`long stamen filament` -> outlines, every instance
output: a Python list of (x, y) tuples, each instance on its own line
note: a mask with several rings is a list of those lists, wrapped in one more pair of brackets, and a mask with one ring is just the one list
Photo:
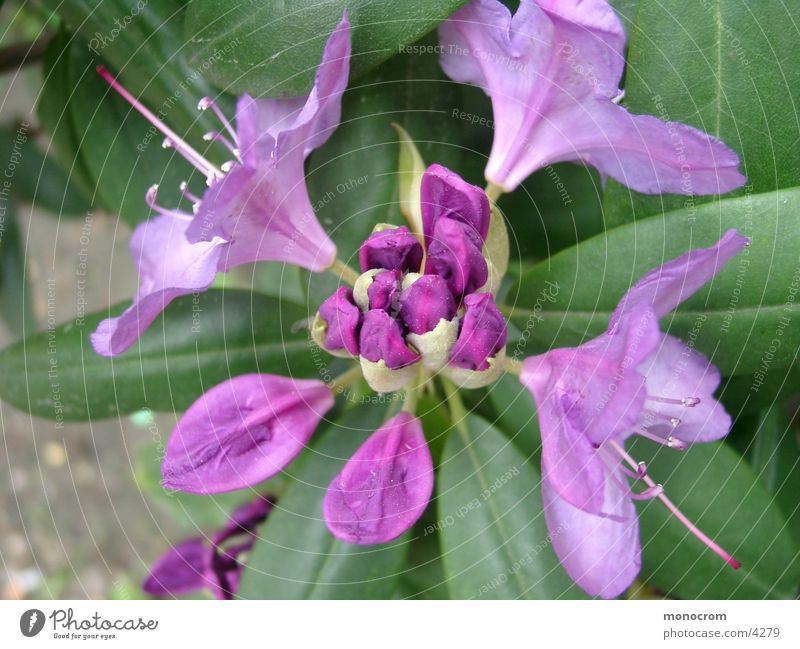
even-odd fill
[(222, 172), (173, 131), (169, 127), (122, 86), (110, 73), (104, 66), (97, 66), (96, 70), (111, 87), (118, 93), (135, 109), (146, 118), (149, 122), (166, 136), (172, 146), (189, 162), (205, 175), (222, 177)]
[(231, 141), (221, 133), (216, 131), (212, 131), (204, 134), (204, 141), (213, 141), (220, 142), (224, 146), (241, 162), (239, 151)]
[(680, 451), (684, 451), (688, 448), (688, 444), (682, 440), (670, 434), (667, 438), (665, 438), (655, 435), (643, 428), (635, 430), (636, 434), (647, 439), (672, 449)]
[(701, 402), (701, 399), (697, 397), (686, 397), (679, 399), (662, 397), (649, 395), (645, 398), (647, 400), (660, 403), (674, 405), (678, 405), (686, 407), (693, 407), (697, 405)]
[(158, 184), (153, 184), (147, 191), (145, 195), (145, 201), (146, 205), (159, 214), (190, 221), (192, 217), (179, 211), (166, 209), (156, 203), (158, 188), (159, 188)]
[(238, 137), (232, 125), (223, 112), (210, 97), (203, 97), (198, 103), (198, 109), (204, 111), (210, 108), (212, 109), (222, 125), (227, 130), (231, 137), (233, 142), (238, 146)]
[[(694, 535), (708, 547), (735, 569), (741, 568), (741, 563), (705, 534), (685, 516), (669, 498), (663, 492), (656, 495), (659, 499), (676, 518)], [(639, 466), (620, 444), (614, 440), (609, 440), (607, 443), (634, 469)], [(641, 478), (651, 487), (655, 487), (659, 486), (646, 474)]]

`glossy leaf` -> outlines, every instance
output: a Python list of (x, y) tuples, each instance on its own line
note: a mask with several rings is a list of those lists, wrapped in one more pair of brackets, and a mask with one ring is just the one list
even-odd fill
[(334, 538), (322, 518), (322, 504), (326, 488), (348, 459), (386, 417), (386, 407), (378, 405), (363, 405), (357, 407), (316, 435), (316, 439), (299, 460), (284, 471), (292, 480), (266, 524), (259, 531), (259, 540), (251, 553), (239, 592), (240, 597), (247, 599), (374, 599), (389, 598), (393, 593), (402, 569), (408, 542), (406, 537), (387, 545), (361, 546), (344, 543)]
[(527, 332), (526, 356), (557, 346), (573, 346), (605, 330), (609, 316), (626, 290), (648, 271), (694, 247), (712, 246), (727, 228), (735, 228), (752, 239), (752, 245), (732, 260), (714, 280), (662, 321), (662, 328), (681, 338), (692, 341), (727, 375), (752, 375), (755, 387), (757, 382), (795, 362), (800, 338), (800, 329), (789, 325), (798, 310), (796, 296), (800, 286), (797, 247), (800, 236), (800, 221), (796, 218), (800, 205), (800, 188), (721, 201), (701, 206), (694, 212), (679, 210), (619, 227), (557, 254), (526, 273), (505, 299), (514, 306), (513, 320), (520, 329)]
[(194, 0), (190, 5), (186, 20), (186, 35), (192, 50), (191, 61), (197, 63), (207, 59), (219, 50), (225, 52), (208, 71), (208, 76), (220, 87), (232, 92), (274, 96), (300, 96), (308, 91), (326, 39), (347, 9), (352, 26), (352, 44), (351, 77), (355, 78), (378, 65), (435, 28), (443, 20), (464, 4), (466, 0), (336, 0), (322, 3), (312, 0), (299, 0), (289, 3), (278, 0), (256, 0), (236, 6), (225, 0)]
[(666, 492), (676, 505), (708, 535), (736, 557), (743, 565), (735, 571), (698, 540), (657, 500), (639, 503), (643, 556), (642, 580), (672, 596), (685, 599), (733, 599), (795, 598), (800, 577), (799, 549), (786, 526), (786, 521), (772, 495), (764, 489), (757, 476), (741, 456), (724, 443), (698, 444), (683, 453), (637, 440), (630, 454), (638, 460), (644, 460), (653, 479), (664, 484)]
[[(103, 311), (31, 336), (1, 351), (0, 397), (17, 408), (56, 421), (97, 419), (129, 413), (145, 407), (158, 411), (176, 411), (185, 409), (207, 388), (239, 374), (254, 372), (315, 376), (313, 347), (308, 344), (307, 332), (296, 326), (309, 318), (306, 310), (263, 296), (243, 291), (213, 290), (206, 293), (178, 299), (149, 327), (137, 344), (124, 354), (113, 358), (101, 357), (92, 350), (87, 337), (108, 314)], [(127, 306), (127, 302), (114, 307), (113, 314)]]
[[(748, 177), (749, 186), (738, 190), (738, 194), (756, 193), (797, 186), (800, 181), (800, 163), (795, 144), (800, 138), (800, 50), (797, 46), (791, 6), (782, 2), (752, 4), (746, 0), (723, 0), (687, 3), (680, 0), (640, 0), (630, 40), (625, 86), (625, 104), (632, 112), (652, 114), (665, 119), (687, 123), (719, 137), (740, 154), (743, 173)], [(614, 225), (651, 214), (712, 201), (715, 197), (642, 196), (612, 182), (605, 201), (608, 223)]]
[(583, 594), (571, 581), (561, 567), (551, 547), (542, 509), (539, 471), (495, 427), (475, 415), (468, 415), (460, 428), (452, 431), (445, 448), (437, 483), (437, 525), (442, 545), (442, 554), (448, 588), (453, 599), (532, 599), (581, 598)]

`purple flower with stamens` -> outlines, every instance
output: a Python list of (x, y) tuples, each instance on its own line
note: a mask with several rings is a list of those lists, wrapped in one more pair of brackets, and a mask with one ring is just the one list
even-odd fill
[[(525, 360), (520, 378), (536, 401), (542, 437), (542, 489), (546, 520), (552, 536), (554, 549), (570, 576), (589, 594), (606, 598), (616, 597), (627, 588), (639, 572), (641, 551), (634, 498), (659, 498), (688, 529), (735, 568), (740, 564), (698, 529), (681, 513), (652, 479), (645, 466), (631, 459), (624, 447), (625, 439), (636, 434), (680, 451), (691, 443), (718, 440), (728, 433), (732, 420), (713, 395), (720, 382), (719, 372), (703, 355), (679, 340), (659, 330), (658, 321), (708, 282), (728, 261), (748, 244), (748, 239), (731, 229), (712, 248), (696, 249), (650, 272), (625, 294), (611, 318), (608, 332), (576, 348), (556, 349)], [(644, 491), (635, 495), (627, 483), (629, 478), (646, 483)]]
[(334, 400), (330, 388), (319, 380), (303, 380), (264, 374), (248, 374), (235, 377), (215, 386), (202, 395), (185, 413), (178, 422), (168, 442), (162, 466), (163, 484), (166, 488), (199, 494), (213, 494), (251, 487), (279, 473), (301, 452), (324, 416), (333, 406)]
[(636, 190), (644, 193), (721, 194), (743, 185), (746, 179), (738, 170), (739, 160), (736, 153), (719, 140), (699, 130), (676, 122), (665, 122), (653, 116), (631, 114), (617, 102), (622, 98), (618, 87), (624, 70), (625, 33), (615, 11), (605, 0), (522, 0), (514, 16), (500, 0), (473, 0), (440, 25), (441, 65), (451, 79), (480, 86), (492, 101), (495, 127), (492, 150), (485, 174), (488, 181), (510, 192), (533, 172), (557, 162), (570, 161), (588, 165)]
[(217, 272), (225, 272), (238, 265), (260, 261), (280, 261), (318, 272), (327, 269), (335, 261), (336, 249), (315, 216), (305, 185), (304, 160), (310, 151), (322, 145), (339, 123), (341, 100), (349, 76), (350, 28), (346, 14), (327, 41), (312, 90), (307, 98), (283, 99), (254, 99), (246, 95), (238, 99), (235, 129), (212, 100), (205, 97), (198, 106), (202, 110), (212, 109), (222, 123), (222, 131), (207, 134), (206, 139), (222, 143), (234, 158), (218, 167), (182, 139), (118, 83), (104, 68), (97, 68), (106, 81), (166, 136), (165, 145), (171, 146), (206, 177), (209, 186), (200, 198), (181, 185), (185, 197), (193, 202), (193, 213), (157, 206), (155, 186), (148, 193), (146, 202), (159, 216), (136, 227), (130, 248), (139, 269), (140, 285), (134, 304), (118, 317), (104, 320), (90, 338), (96, 353), (108, 356), (120, 354), (132, 345), (155, 318), (176, 297), (208, 289)]
[(432, 494), (434, 474), (432, 460), (419, 419), (406, 412), (401, 412), (372, 434), (348, 461), (340, 473), (335, 477), (326, 491), (323, 508), (325, 521), (333, 535), (346, 542), (365, 545), (390, 542), (402, 534), (416, 522), (425, 510)]
[(254, 546), (256, 539), (256, 528), (266, 520), (275, 503), (275, 497), (266, 495), (241, 506), (235, 511), (225, 526), (210, 537), (198, 536), (178, 543), (154, 563), (148, 576), (142, 584), (142, 590), (157, 597), (171, 597), (209, 589), (217, 599), (232, 599), (236, 594), (243, 569), (242, 558)]

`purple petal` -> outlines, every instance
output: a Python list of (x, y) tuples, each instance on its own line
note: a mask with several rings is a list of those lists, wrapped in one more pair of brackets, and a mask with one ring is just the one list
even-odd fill
[(362, 357), (372, 362), (384, 361), (389, 369), (397, 369), (408, 366), (418, 361), (420, 356), (409, 348), (406, 343), (399, 323), (390, 316), (386, 311), (378, 309), (372, 309), (365, 314), (361, 331), (360, 344), (360, 353)]
[(216, 276), (219, 259), (225, 243), (215, 242), (188, 243), (185, 235), (190, 216), (175, 211), (155, 217), (138, 225), (133, 234), (130, 243), (130, 250), (138, 269), (139, 279), (138, 293), (131, 306), (120, 316), (102, 321), (90, 338), (93, 347), (98, 354), (109, 356), (120, 354), (134, 344), (154, 319), (177, 297), (208, 289)]
[(450, 320), (456, 315), (456, 304), (445, 280), (437, 275), (423, 275), (401, 293), (400, 300), (400, 316), (410, 332), (417, 334), (423, 334), (434, 329), (441, 319)]
[(236, 129), (243, 160), (247, 166), (255, 167), (268, 161), (274, 156), (297, 151), (304, 158), (314, 149), (320, 147), (329, 137), (340, 121), (341, 109), (341, 97), (348, 82), (350, 51), (350, 27), (346, 13), (327, 41), (311, 92), (307, 98), (267, 99), (254, 99), (246, 95), (238, 99), (236, 115)]
[(465, 313), (462, 320), (461, 330), (450, 355), (450, 364), (469, 370), (482, 371), (489, 369), (488, 359), (495, 356), (505, 345), (507, 338), (507, 327), (505, 319), (496, 306), (492, 295), (487, 293), (467, 295), (464, 299)]
[(154, 596), (171, 596), (193, 592), (209, 586), (212, 580), (207, 576), (208, 563), (208, 549), (202, 537), (198, 537), (179, 542), (153, 564), (150, 573), (142, 585), (142, 590)]
[(346, 542), (365, 545), (388, 542), (400, 536), (418, 520), (429, 502), (433, 487), (433, 465), (420, 421), (406, 412), (401, 412), (370, 436), (351, 458), (329, 486), (324, 499), (324, 516), (328, 527), (334, 536)]
[(414, 235), (405, 227), (401, 226), (396, 228), (392, 227), (374, 232), (369, 237), (362, 245), (359, 252), (359, 261), (362, 273), (372, 269), (380, 268), (405, 272), (417, 272), (420, 268), (423, 256), (423, 250), (421, 245)]
[(629, 587), (640, 571), (641, 565), (641, 550), (636, 511), (626, 486), (626, 478), (619, 472), (615, 475), (604, 476), (604, 516), (584, 512), (562, 499), (547, 478), (543, 476), (542, 491), (545, 517), (555, 552), (570, 577), (590, 595), (609, 599), (619, 596)]
[(621, 320), (630, 314), (645, 309), (651, 309), (659, 318), (667, 314), (695, 293), (718, 273), (729, 259), (737, 254), (748, 245), (749, 239), (741, 235), (734, 229), (730, 229), (713, 247), (694, 249), (648, 273), (624, 295), (609, 321), (609, 332), (615, 331), (620, 325)]
[[(659, 348), (638, 369), (646, 378), (646, 388), (648, 395), (658, 398), (680, 400), (688, 398), (701, 400), (691, 407), (648, 400), (647, 409), (657, 413), (662, 418), (646, 422), (649, 431), (664, 437), (673, 434), (681, 440), (689, 443), (714, 441), (727, 436), (732, 424), (731, 417), (713, 396), (720, 383), (720, 371), (702, 354), (674, 337), (664, 334)], [(681, 421), (680, 425), (674, 428), (667, 422), (671, 417)]]
[(248, 374), (236, 377), (211, 388), (190, 407), (179, 421), (168, 443), (162, 469), (163, 483), (166, 488), (201, 494), (219, 493), (250, 487), (273, 476), (284, 468), (305, 446), (323, 416), (334, 405), (330, 389), (319, 380), (299, 380), (271, 375)]
[(397, 302), (400, 296), (402, 273), (398, 270), (391, 270), (378, 273), (374, 276), (372, 284), (367, 288), (367, 295), (370, 309), (382, 309), (390, 313), (397, 310), (398, 307)]
[(212, 544), (218, 546), (235, 536), (252, 534), (259, 525), (264, 522), (273, 509), (275, 498), (271, 496), (259, 497), (240, 506), (235, 510), (224, 527), (212, 537)]
[(455, 173), (437, 164), (433, 164), (425, 172), (422, 179), (420, 192), (423, 227), (426, 246), (430, 246), (434, 236), (436, 225), (440, 219), (451, 219), (464, 224), (475, 234), (479, 249), (486, 238), (491, 217), (488, 199), (483, 189), (468, 183)]
[(319, 315), (327, 326), (324, 343), (324, 347), (328, 350), (339, 350), (344, 349), (349, 353), (355, 356), (359, 355), (359, 346), (358, 341), (361, 322), (361, 312), (354, 302), (352, 290), (347, 287), (340, 287), (337, 291), (323, 302), (319, 310)]
[(317, 220), (309, 199), (305, 182), (302, 156), (287, 156), (274, 164), (251, 167), (237, 166), (216, 182), (205, 192), (197, 214), (186, 232), (189, 242), (222, 240), (230, 243), (220, 261), (219, 270), (224, 271), (236, 266), (257, 261), (274, 261), (285, 262), (318, 272), (330, 266), (335, 259), (336, 248)]
[(488, 266), (481, 250), (482, 244), (470, 226), (453, 219), (441, 219), (437, 221), (433, 239), (429, 245), (425, 271), (429, 274), (436, 274), (445, 279), (454, 297), (459, 301), (463, 296), (483, 287), (488, 279)]

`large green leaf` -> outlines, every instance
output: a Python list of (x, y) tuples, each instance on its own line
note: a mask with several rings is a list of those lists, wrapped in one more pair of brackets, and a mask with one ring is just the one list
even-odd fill
[(250, 599), (385, 599), (391, 597), (401, 573), (408, 540), (404, 537), (390, 544), (375, 546), (361, 546), (343, 543), (332, 536), (322, 517), (322, 503), (327, 486), (353, 453), (381, 423), (386, 414), (386, 407), (379, 405), (357, 406), (338, 421), (331, 424), (296, 465), (291, 465), (286, 471), (294, 479), (281, 498), (277, 508), (259, 532), (260, 538), (250, 556), (239, 592), (240, 597)]
[(279, 0), (253, 0), (244, 4), (231, 3), (225, 0), (194, 0), (189, 6), (186, 21), (186, 34), (191, 43), (192, 61), (196, 64), (209, 58), (216, 52), (224, 52), (206, 73), (219, 87), (232, 92), (276, 96), (300, 96), (307, 92), (320, 60), (325, 41), (347, 8), (352, 26), (352, 43), (351, 76), (356, 77), (399, 52), (411, 57), (418, 56), (418, 52), (404, 53), (402, 48), (428, 33), (467, 0), (299, 0), (289, 3)]
[[(625, 104), (633, 113), (646, 113), (692, 125), (719, 137), (741, 155), (743, 173), (748, 177), (749, 187), (738, 190), (739, 194), (765, 192), (800, 184), (800, 161), (796, 144), (800, 137), (800, 51), (791, 5), (781, 2), (761, 2), (756, 5), (746, 0), (716, 0), (712, 2), (686, 2), (682, 0), (640, 0), (630, 41), (625, 87)], [(614, 224), (683, 206), (688, 198), (680, 196), (643, 196), (611, 182), (606, 202), (607, 222)], [(696, 197), (688, 199), (692, 204), (708, 201), (714, 197)]]
[(451, 432), (438, 476), (438, 520), (436, 524), (440, 535), (447, 585), (454, 599), (548, 599), (581, 597), (582, 593), (570, 581), (553, 552), (544, 519), (539, 485), (541, 481), (538, 471), (499, 431), (486, 421), (474, 415), (468, 415), (460, 428)]
[[(314, 348), (309, 344), (306, 332), (296, 327), (309, 316), (304, 309), (247, 291), (213, 290), (198, 295), (179, 298), (150, 326), (135, 346), (118, 357), (108, 358), (94, 354), (87, 337), (108, 313), (102, 312), (38, 333), (0, 352), (0, 398), (20, 409), (57, 421), (110, 417), (147, 407), (153, 410), (171, 411), (184, 409), (208, 388), (232, 376), (253, 372), (314, 376)], [(113, 308), (113, 313), (119, 313), (127, 303)]]
[(734, 227), (753, 240), (750, 247), (728, 263), (723, 272), (676, 311), (662, 320), (662, 328), (679, 337), (692, 340), (726, 374), (754, 374), (754, 386), (772, 372), (779, 372), (795, 360), (800, 339), (800, 328), (786, 324), (798, 313), (796, 295), (800, 286), (797, 248), (800, 240), (800, 188), (731, 199), (701, 206), (694, 212), (679, 210), (621, 226), (560, 253), (531, 269), (510, 292), (507, 301), (514, 305), (513, 321), (530, 337), (525, 356), (555, 346), (573, 346), (605, 330), (609, 316), (626, 290), (648, 271), (692, 248), (713, 245), (726, 229)]
[(708, 535), (736, 557), (743, 565), (735, 571), (697, 539), (657, 500), (640, 503), (640, 520), (643, 551), (642, 579), (671, 595), (686, 599), (731, 599), (794, 598), (797, 594), (800, 567), (798, 548), (787, 528), (786, 521), (772, 495), (765, 490), (758, 477), (740, 455), (725, 444), (696, 444), (683, 454), (638, 439), (631, 452), (634, 458), (646, 461), (650, 475), (665, 486), (666, 492), (676, 505)]

